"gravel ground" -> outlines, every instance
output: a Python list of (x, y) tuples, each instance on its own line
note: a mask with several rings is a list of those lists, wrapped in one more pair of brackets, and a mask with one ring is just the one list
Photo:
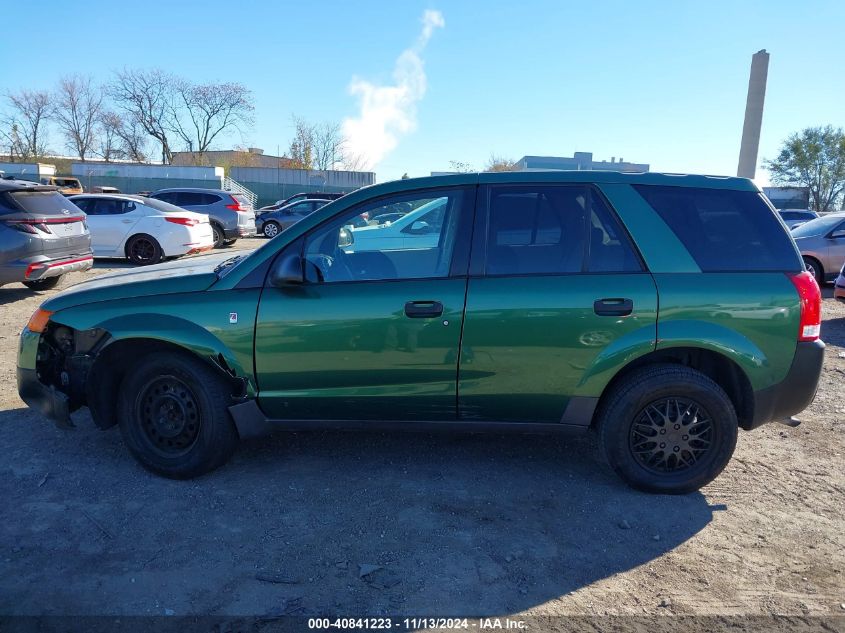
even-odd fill
[[(835, 615), (845, 613), (845, 544), (843, 512), (845, 432), (845, 304), (836, 303), (825, 289), (823, 337), (829, 344), (819, 394), (797, 429), (775, 424), (741, 435), (735, 456), (723, 475), (700, 492), (681, 497), (645, 495), (628, 489), (596, 461), (591, 439), (333, 432), (285, 434), (243, 445), (229, 465), (201, 479), (176, 483), (147, 474), (127, 454), (117, 430), (97, 431), (83, 411), (74, 415), (79, 428), (63, 432), (28, 410), (17, 397), (14, 378), (17, 333), (44, 297), (15, 284), (0, 288), (0, 419), (3, 442), (0, 469), (0, 614), (226, 615), (307, 614), (361, 615), (616, 614)], [(71, 276), (63, 286), (125, 264), (111, 262)], [(241, 249), (255, 246), (255, 240), (241, 240)]]

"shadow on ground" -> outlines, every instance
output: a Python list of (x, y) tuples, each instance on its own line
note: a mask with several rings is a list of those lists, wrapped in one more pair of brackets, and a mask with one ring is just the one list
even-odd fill
[(590, 440), (552, 437), (319, 432), (281, 435), (243, 445), (232, 462), (215, 473), (193, 481), (169, 481), (146, 473), (128, 456), (117, 431), (96, 431), (87, 416), (79, 416), (79, 429), (62, 433), (25, 409), (0, 412), (5, 448), (0, 459), (0, 495), (4, 520), (0, 526), (0, 614), (122, 614), (201, 613), (231, 615), (300, 614), (395, 614), (480, 615), (514, 613), (534, 607), (607, 577), (650, 562), (693, 536), (710, 522), (713, 510), (699, 493), (678, 497), (646, 495), (628, 489), (596, 461)]

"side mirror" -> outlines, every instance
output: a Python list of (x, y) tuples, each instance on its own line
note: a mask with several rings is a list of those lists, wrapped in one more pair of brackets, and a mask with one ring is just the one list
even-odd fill
[(304, 270), (302, 258), (298, 252), (283, 256), (273, 267), (270, 272), (269, 279), (270, 284), (275, 287), (285, 287), (293, 285), (300, 285), (304, 283)]
[(830, 234), (830, 238), (834, 239), (845, 238), (845, 230), (841, 229), (839, 230), (834, 231)]
[(410, 225), (406, 230), (407, 233), (412, 234), (426, 234), (432, 232), (432, 227), (426, 221), (422, 220), (417, 220)]

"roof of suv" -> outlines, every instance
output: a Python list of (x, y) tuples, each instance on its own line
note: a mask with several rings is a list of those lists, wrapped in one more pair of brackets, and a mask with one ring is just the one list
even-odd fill
[(161, 193), (178, 192), (186, 192), (209, 193), (224, 195), (236, 195), (238, 192), (229, 191), (221, 189), (216, 189), (197, 187), (175, 187), (173, 188), (167, 188), (154, 191), (151, 196)]
[(10, 191), (24, 189), (30, 189), (40, 191), (55, 191), (59, 189), (56, 186), (50, 185), (43, 185), (31, 181), (14, 179), (0, 179), (0, 191)]

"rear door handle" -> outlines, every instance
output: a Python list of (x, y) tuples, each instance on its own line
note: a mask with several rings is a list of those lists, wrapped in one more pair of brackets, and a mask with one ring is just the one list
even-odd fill
[(624, 298), (605, 298), (594, 301), (594, 313), (601, 316), (629, 316), (633, 311), (633, 300)]
[(443, 312), (443, 306), (441, 302), (437, 301), (410, 301), (405, 304), (404, 310), (407, 317), (412, 318), (432, 318), (441, 316)]

